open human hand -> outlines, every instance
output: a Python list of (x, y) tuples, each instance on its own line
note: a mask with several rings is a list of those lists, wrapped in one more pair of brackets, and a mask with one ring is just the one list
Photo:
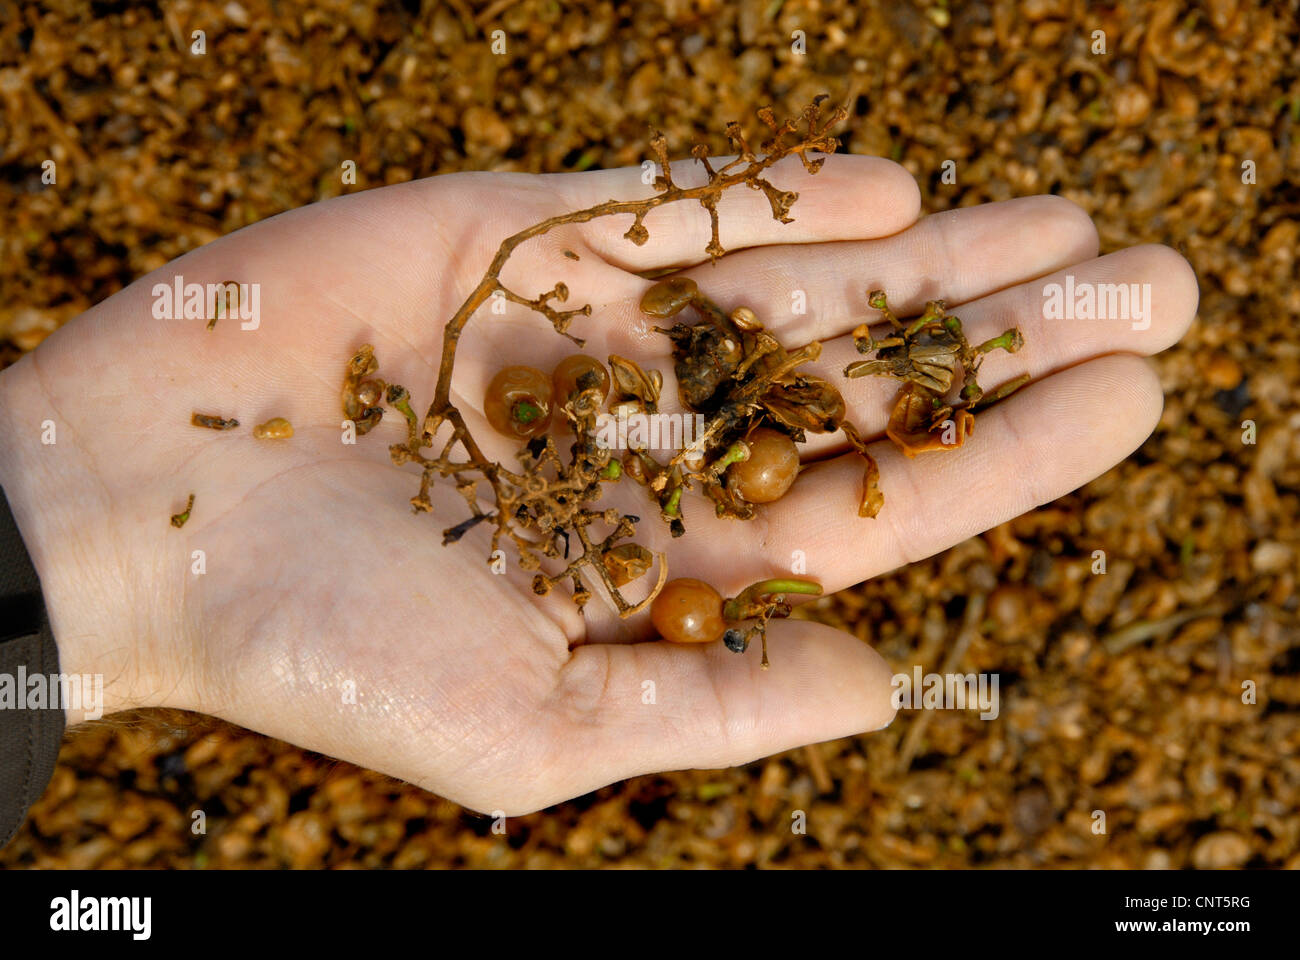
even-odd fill
[[(433, 394), (443, 324), (475, 285), (503, 237), (546, 217), (609, 199), (649, 195), (638, 168), (565, 175), (457, 174), (357, 194), (295, 210), (227, 236), (160, 268), (70, 323), (0, 376), (0, 478), (40, 574), (64, 671), (105, 675), (107, 710), (157, 705), (199, 711), (410, 781), (477, 810), (521, 814), (642, 772), (739, 764), (788, 748), (880, 728), (892, 720), (890, 666), (857, 638), (809, 621), (774, 622), (769, 629), (773, 670), (724, 649), (651, 642), (646, 614), (621, 622), (598, 589), (583, 616), (558, 592), (538, 599), (515, 563), (498, 576), (485, 562), (486, 530), (443, 548), (440, 530), (465, 517), (463, 500), (448, 483), (434, 487), (434, 519), (410, 513), (417, 475), (390, 462), (387, 447), (405, 434), (394, 415), (352, 445), (341, 442), (339, 392), (345, 363), (362, 343), (374, 344), (382, 378), (409, 387), (417, 411)], [(675, 398), (669, 343), (637, 308), (650, 272), (678, 266), (724, 308), (747, 304), (784, 344), (826, 340), (820, 360), (806, 368), (839, 386), (879, 465), (886, 506), (874, 520), (856, 516), (862, 464), (835, 436), (811, 437), (796, 487), (749, 522), (717, 520), (704, 502), (685, 503), (688, 535), (674, 541), (653, 517), (639, 526), (637, 541), (665, 554), (673, 575), (704, 578), (725, 593), (788, 570), (798, 550), (809, 575), (834, 591), (931, 554), (1077, 488), (1129, 455), (1155, 427), (1163, 405), (1160, 384), (1143, 358), (1176, 342), (1195, 315), (1198, 287), (1189, 266), (1169, 248), (1140, 247), (1097, 258), (1097, 232), (1083, 211), (1059, 197), (1034, 197), (918, 218), (919, 191), (903, 168), (881, 159), (833, 155), (815, 178), (788, 159), (773, 167), (772, 181), (801, 193), (791, 225), (775, 223), (762, 196), (733, 189), (719, 203), (725, 259), (707, 263), (708, 217), (694, 204), (663, 206), (646, 218), (651, 240), (639, 248), (623, 238), (624, 217), (566, 226), (520, 248), (502, 278), (529, 293), (563, 282), (594, 311), (572, 327), (597, 359), (618, 353), (665, 374), (664, 398)], [(1018, 325), (1027, 345), (1017, 355), (989, 354), (980, 379), (993, 386), (1027, 371), (1034, 382), (979, 418), (973, 437), (958, 450), (906, 459), (882, 438), (895, 382), (842, 379), (871, 288), (883, 288), (901, 316), (943, 297), (975, 342)], [(541, 317), (513, 304), (503, 316), (481, 310), (461, 342), (453, 400), (483, 438), (482, 394), (496, 369), (520, 362), (547, 369), (574, 349)], [(248, 331), (236, 320), (155, 320), (153, 285), (184, 281), (259, 283), (260, 322)], [(1151, 321), (1044, 319), (1043, 286), (1069, 274), (1078, 282), (1151, 284)], [(294, 423), (292, 440), (255, 440), (247, 428), (279, 415)], [(190, 426), (192, 411), (239, 418), (241, 429), (217, 433)], [(645, 495), (636, 488), (606, 494), (635, 514)], [(197, 499), (185, 527), (168, 524), (192, 492)], [(499, 437), (489, 454), (506, 461), (511, 444)], [(55, 423), (56, 443), (41, 443), (46, 420)]]

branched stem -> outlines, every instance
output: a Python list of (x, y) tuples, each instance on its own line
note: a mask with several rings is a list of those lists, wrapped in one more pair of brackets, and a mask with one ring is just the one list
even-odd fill
[[(666, 580), (666, 564), (659, 554), (659, 583), (647, 598), (633, 605), (623, 597), (605, 561), (618, 542), (633, 535), (637, 518), (585, 507), (600, 497), (600, 483), (619, 479), (624, 468), (594, 442), (597, 412), (604, 397), (591, 395), (565, 401), (562, 411), (575, 435), (570, 463), (563, 463), (551, 438), (537, 438), (522, 452), (519, 473), (487, 458), (450, 396), (459, 341), (476, 311), (496, 295), (546, 316), (556, 332), (581, 345), (584, 341), (568, 332), (574, 318), (591, 315), (591, 304), (565, 310), (552, 305), (566, 302), (570, 292), (563, 282), (532, 298), (505, 287), (499, 276), (520, 245), (560, 227), (618, 215), (632, 218), (625, 237), (638, 246), (649, 240), (646, 216), (661, 206), (686, 201), (698, 202), (709, 214), (711, 237), (704, 251), (713, 261), (726, 253), (720, 241), (718, 205), (724, 191), (742, 184), (765, 193), (776, 221), (787, 222), (798, 193), (777, 189), (763, 175), (782, 158), (796, 154), (810, 174), (817, 172), (824, 160), (809, 153), (834, 153), (839, 143), (827, 131), (848, 115), (842, 106), (821, 117), (822, 96), (797, 115), (778, 122), (769, 107), (757, 114), (771, 132), (756, 154), (734, 122), (725, 131), (738, 156), (716, 169), (709, 161), (708, 147), (696, 146), (691, 154), (705, 168), (706, 182), (687, 188), (674, 183), (665, 136), (656, 132), (649, 143), (662, 171), (655, 181), (656, 195), (638, 200), (610, 200), (543, 220), (503, 239), (481, 279), (445, 324), (435, 393), (422, 422), (413, 411), (405, 387), (388, 386), (387, 401), (406, 420), (407, 440), (389, 448), (395, 464), (414, 463), (422, 468), (419, 492), (411, 500), (415, 512), (431, 512), (429, 489), (435, 477), (453, 477), (470, 510), (470, 518), (444, 530), (444, 542), (454, 542), (483, 522), (493, 524), (491, 546), (494, 554), (504, 537), (516, 545), (523, 568), (538, 571), (544, 559), (558, 559), (563, 537), (565, 568), (556, 574), (536, 573), (532, 588), (542, 595), (567, 578), (574, 584), (573, 600), (581, 608), (590, 597), (580, 578), (583, 567), (595, 571), (622, 617), (637, 612), (653, 599)], [(351, 360), (344, 383), (343, 410), (362, 435), (377, 423), (383, 408), (366, 406), (376, 380), (366, 380), (378, 366), (368, 345)], [(681, 531), (681, 495), (688, 483), (675, 461), (661, 469), (645, 454), (645, 466), (656, 470), (648, 480), (675, 535)], [(817, 356), (817, 344), (787, 356), (755, 383), (754, 396), (798, 365)], [(486, 480), (492, 491), (495, 509), (485, 512), (478, 503), (477, 479)], [(660, 381), (647, 380), (640, 393), (643, 406), (653, 412)], [(424, 453), (447, 426), (450, 434), (437, 457)], [(592, 537), (589, 527), (598, 521), (614, 528), (605, 538)], [(575, 535), (582, 553), (570, 560), (570, 534)], [(467, 460), (452, 459), (461, 449)]]

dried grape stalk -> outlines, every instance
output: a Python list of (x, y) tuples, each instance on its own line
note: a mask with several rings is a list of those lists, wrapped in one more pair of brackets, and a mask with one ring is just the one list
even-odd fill
[(233, 418), (229, 419), (214, 415), (202, 414), (194, 411), (191, 421), (192, 425), (221, 431), (234, 429), (239, 426), (239, 421)]
[[(674, 278), (657, 283), (642, 297), (642, 311), (659, 318), (677, 317), (689, 306), (699, 318), (695, 324), (678, 323), (659, 330), (671, 339), (680, 399), (686, 409), (710, 415), (703, 436), (671, 461), (670, 483), (678, 490), (699, 484), (719, 516), (749, 519), (755, 511), (734, 483), (723, 483), (724, 475), (742, 473), (756, 436), (786, 435), (789, 452), (778, 458), (797, 463), (792, 444), (804, 441), (807, 433), (830, 433), (841, 429), (867, 464), (859, 515), (874, 516), (881, 502), (873, 479), (879, 474), (856, 429), (846, 419), (846, 405), (840, 392), (824, 379), (798, 372), (797, 367), (820, 357), (821, 343), (816, 340), (790, 351), (764, 330), (754, 310), (742, 305), (728, 314), (698, 291), (697, 284), (685, 278)], [(771, 489), (762, 499), (779, 497), (793, 480), (787, 465), (783, 480), (763, 483)]]
[(367, 343), (361, 347), (348, 363), (341, 394), (341, 406), (344, 418), (354, 424), (358, 437), (367, 433), (381, 420), (384, 410), (379, 404), (384, 391), (383, 381), (365, 379), (375, 372), (378, 366), (373, 347)]
[[(974, 411), (1004, 398), (1029, 381), (1025, 374), (986, 394), (976, 379), (984, 355), (997, 348), (1015, 354), (1025, 343), (1019, 328), (1012, 328), (978, 345), (969, 344), (958, 317), (947, 314), (943, 300), (928, 301), (921, 316), (905, 326), (889, 308), (884, 291), (876, 290), (868, 293), (868, 305), (880, 311), (891, 328), (890, 334), (879, 341), (872, 338), (868, 324), (862, 324), (852, 332), (858, 352), (865, 354), (875, 351), (875, 358), (850, 363), (844, 370), (845, 377), (882, 376), (904, 381), (891, 409), (886, 434), (910, 458), (922, 452), (957, 449), (971, 435), (974, 427)], [(960, 371), (963, 383), (957, 403), (946, 400)]]
[(183, 527), (190, 517), (195, 500), (195, 496), (192, 492), (188, 497), (187, 503), (185, 508), (181, 513), (175, 514), (170, 517), (170, 522), (173, 527), (179, 528)]
[[(574, 318), (591, 315), (591, 306), (559, 310), (570, 296), (563, 282), (532, 298), (505, 287), (499, 275), (518, 246), (563, 225), (586, 223), (605, 216), (631, 216), (625, 238), (640, 246), (650, 238), (647, 216), (660, 206), (683, 201), (697, 201), (709, 214), (711, 233), (705, 252), (713, 261), (726, 253), (720, 241), (718, 203), (724, 191), (742, 184), (765, 194), (775, 219), (786, 224), (799, 194), (777, 188), (763, 174), (785, 156), (798, 156), (809, 174), (816, 174), (824, 161), (811, 153), (833, 154), (839, 143), (828, 131), (848, 115), (842, 106), (822, 117), (823, 95), (795, 116), (779, 122), (769, 107), (757, 113), (770, 132), (755, 152), (736, 122), (725, 129), (736, 156), (715, 169), (703, 144), (692, 149), (692, 157), (705, 168), (706, 183), (686, 188), (674, 183), (665, 137), (656, 132), (649, 143), (662, 171), (653, 183), (658, 193), (642, 200), (610, 201), (548, 218), (503, 240), (482, 278), (445, 326), (436, 392), (422, 420), (411, 408), (405, 387), (388, 385), (386, 401), (404, 416), (407, 440), (389, 447), (394, 464), (414, 463), (421, 467), (420, 489), (410, 502), (416, 512), (431, 512), (430, 486), (436, 479), (452, 479), (470, 511), (469, 519), (444, 531), (444, 542), (454, 542), (475, 525), (492, 524), (491, 551), (508, 539), (516, 548), (522, 568), (537, 571), (532, 588), (540, 596), (567, 579), (572, 585), (574, 602), (581, 608), (591, 597), (580, 576), (584, 570), (599, 578), (622, 617), (644, 608), (663, 585), (667, 569), (661, 556), (659, 583), (644, 600), (632, 604), (620, 590), (648, 572), (645, 547), (621, 542), (633, 536), (639, 518), (595, 507), (603, 483), (620, 479), (630, 461), (659, 503), (661, 515), (679, 535), (684, 474), (680, 462), (657, 466), (646, 453), (618, 459), (596, 441), (596, 418), (601, 402), (590, 397), (555, 398), (563, 416), (574, 430), (574, 442), (567, 458), (561, 457), (551, 436), (534, 436), (519, 453), (519, 466), (513, 469), (487, 458), (450, 396), (459, 339), (475, 312), (495, 294), (543, 314), (558, 333), (581, 345), (583, 341), (568, 332)], [(778, 382), (792, 389), (814, 390), (794, 377), (792, 368), (817, 356), (812, 346), (785, 357), (755, 357), (755, 374), (727, 401), (732, 404), (728, 429), (742, 423), (745, 407), (759, 408), (762, 393)], [(342, 392), (342, 411), (361, 436), (377, 423), (384, 410), (366, 394), (377, 366), (371, 346), (363, 346), (347, 365)], [(621, 357), (611, 357), (614, 401), (654, 413), (663, 377)], [(555, 575), (540, 572), (543, 560), (565, 559), (565, 567)], [(479, 483), (490, 486), (492, 506), (487, 512), (480, 506)], [(593, 532), (595, 524), (610, 530), (604, 537)]]

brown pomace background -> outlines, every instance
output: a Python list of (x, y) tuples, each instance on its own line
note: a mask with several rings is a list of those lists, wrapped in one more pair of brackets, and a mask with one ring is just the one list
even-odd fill
[[(1050, 191), (1079, 203), (1098, 223), (1103, 253), (1143, 241), (1171, 244), (1190, 260), (1201, 282), (1200, 319), (1180, 345), (1156, 358), (1167, 397), (1160, 428), (1132, 458), (1078, 492), (921, 563), (812, 605), (811, 616), (851, 628), (893, 663), (939, 671), (966, 627), (960, 670), (1000, 674), (1002, 716), (984, 723), (975, 712), (904, 711), (886, 731), (795, 751), (738, 769), (637, 778), (506, 824), (506, 830), (421, 790), (203, 717), (156, 713), (92, 724), (69, 733), (53, 783), (0, 861), (6, 867), (432, 867), (451, 866), (1300, 867), (1300, 628), (1297, 607), (1300, 495), (1300, 15), (1297, 2), (1174, 2), (750, 0), (746, 2), (296, 2), (0, 2), (0, 363), (10, 362), (74, 315), (184, 252), (260, 219), (328, 196), (455, 170), (569, 171), (642, 163), (651, 124), (666, 131), (674, 156), (766, 103), (788, 112), (824, 91), (851, 110), (842, 138), (851, 152), (892, 156), (918, 178), (927, 212)], [(341, 162), (356, 161), (357, 187), (340, 185)], [(1106, 551), (1108, 575), (1091, 576), (1093, 550)], [(193, 30), (206, 31), (207, 54), (190, 54)], [(489, 52), (494, 30), (505, 32), (507, 56)], [(1242, 421), (1257, 423), (1258, 443), (1242, 444)], [(57, 185), (42, 184), (43, 161), (56, 161)], [(941, 181), (946, 160), (957, 162), (957, 184)], [(807, 834), (791, 831), (794, 812), (807, 813)], [(205, 812), (206, 833), (191, 832), (193, 811)], [(1254, 682), (1257, 703), (1242, 703), (1242, 682)], [(1107, 54), (1093, 54), (1094, 31), (1104, 31)], [(1106, 833), (1093, 833), (1093, 811), (1105, 811)]]

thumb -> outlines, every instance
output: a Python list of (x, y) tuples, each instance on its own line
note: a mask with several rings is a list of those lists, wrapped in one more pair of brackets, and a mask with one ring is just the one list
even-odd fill
[(590, 645), (577, 648), (562, 672), (561, 689), (551, 702), (562, 705), (565, 716), (559, 738), (564, 743), (547, 774), (557, 778), (556, 795), (572, 796), (629, 776), (674, 769), (731, 767), (803, 745), (880, 729), (891, 722), (896, 712), (891, 703), (891, 668), (875, 650), (853, 636), (821, 624), (804, 621), (776, 621), (768, 625), (771, 669), (762, 671), (757, 649), (738, 656), (719, 643), (691, 647), (660, 642), (629, 645)]

